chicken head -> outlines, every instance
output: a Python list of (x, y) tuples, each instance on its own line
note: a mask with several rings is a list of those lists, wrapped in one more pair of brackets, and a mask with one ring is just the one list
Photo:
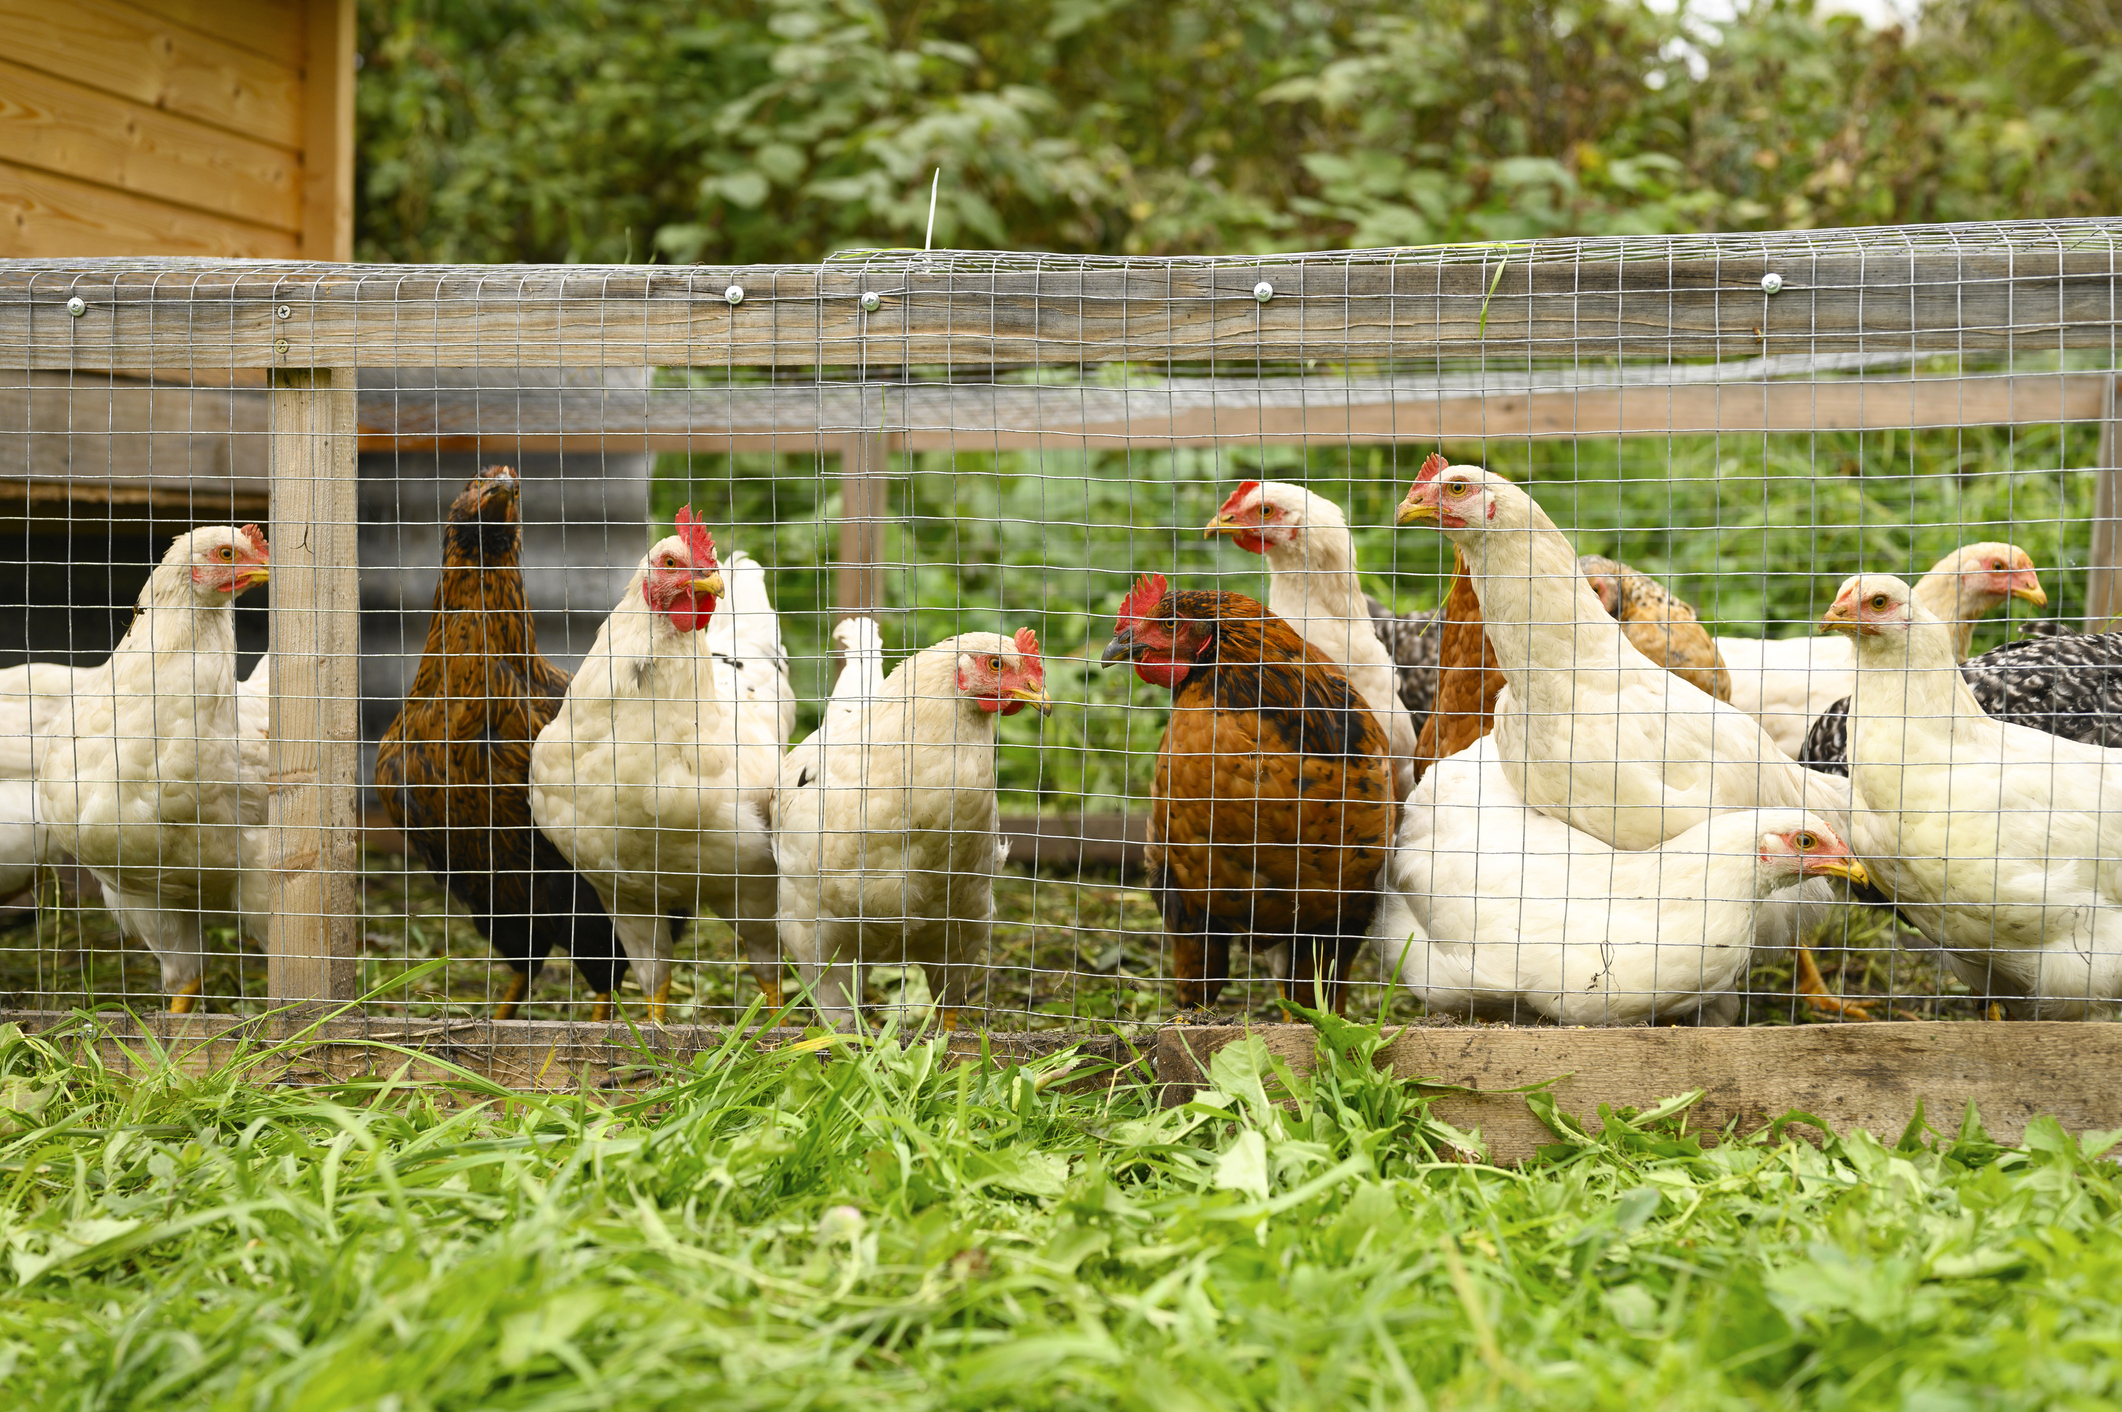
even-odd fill
[(1448, 465), (1440, 454), (1433, 454), (1426, 460), (1395, 515), (1395, 523), (1402, 526), (1431, 521), (1447, 532), (1481, 528), (1524, 528), (1525, 517), (1507, 514), (1515, 499), (1523, 502), (1525, 496), (1503, 478), (1474, 465)]
[(270, 554), (267, 540), (255, 524), (242, 526), (207, 526), (177, 537), (164, 563), (187, 566), (195, 594), (211, 603), (230, 598), (270, 580)]
[(472, 563), (513, 553), (518, 548), (519, 479), (513, 467), (498, 464), (486, 467), (470, 479), (451, 505), (447, 518), (446, 553), (454, 551), (457, 562)]
[(1875, 637), (1897, 631), (1904, 633), (1915, 620), (1916, 609), (1910, 587), (1901, 579), (1888, 575), (1851, 576), (1842, 584), (1834, 601), (1818, 625), (1819, 632), (1847, 632), (1858, 638)]
[[(2043, 608), (2048, 600), (2030, 556), (2015, 544), (1999, 542), (1987, 542), (1964, 546), (1932, 567), (1931, 575), (1952, 575), (1958, 584), (1955, 604), (1926, 605), (1934, 615), (1949, 621), (1971, 620), (1983, 617), (2013, 596)], [(1950, 606), (1952, 617), (1938, 609)]]
[(1870, 886), (1870, 876), (1842, 838), (1818, 818), (1807, 813), (1802, 827), (1764, 832), (1757, 841), (1757, 866), (1766, 877), (1793, 880), (1819, 876), (1844, 878), (1860, 886)]
[(650, 552), (648, 569), (642, 588), (643, 597), (652, 613), (668, 619), (677, 632), (691, 632), (706, 627), (725, 588), (709, 530), (686, 506), (678, 510), (677, 533), (657, 543)]
[[(995, 638), (993, 651), (961, 650), (957, 663), (957, 686), (961, 694), (972, 699), (981, 710), (1006, 716), (1018, 714), (1028, 703), (1045, 715), (1051, 715), (1052, 703), (1044, 689), (1043, 663), (1034, 629), (1023, 627), (1010, 639)], [(970, 649), (974, 644), (961, 640), (961, 648)]]
[(1138, 676), (1150, 685), (1174, 689), (1183, 683), (1214, 634), (1213, 625), (1175, 617), (1169, 605), (1168, 581), (1162, 574), (1144, 574), (1123, 600), (1116, 619), (1115, 634), (1102, 652), (1101, 665), (1108, 666), (1124, 660), (1132, 663)]
[(1301, 497), (1286, 494), (1295, 487), (1249, 480), (1241, 482), (1221, 506), (1216, 516), (1204, 527), (1204, 538), (1227, 534), (1239, 548), (1255, 554), (1263, 553), (1271, 546), (1284, 545), (1295, 541), (1305, 525)]

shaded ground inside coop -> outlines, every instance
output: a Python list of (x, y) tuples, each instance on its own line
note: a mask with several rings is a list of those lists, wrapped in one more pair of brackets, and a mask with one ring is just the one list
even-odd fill
[[(985, 1025), (998, 1029), (1151, 1027), (1177, 1012), (1158, 915), (1148, 892), (1110, 875), (1055, 876), (1010, 870), (996, 880), (997, 921), (984, 981)], [(509, 973), (447, 894), (403, 855), (364, 849), (361, 884), (360, 986), (380, 1013), (426, 1018), (484, 1016), (505, 988)], [(145, 948), (126, 944), (75, 869), (48, 872), (36, 907), (25, 896), (0, 912), (0, 1008), (51, 1010), (109, 1004), (159, 1009), (158, 968)], [(1983, 1005), (1886, 911), (1853, 905), (1834, 908), (1811, 939), (1830, 989), (1870, 1005), (1876, 1019), (1976, 1019)], [(732, 1023), (759, 995), (726, 925), (710, 917), (694, 920), (679, 942), (672, 1022)], [(225, 923), (210, 928), (205, 1010), (252, 1015), (266, 1010), (266, 958)], [(1794, 993), (1793, 958), (1789, 952), (1763, 951), (1751, 965), (1742, 1023), (1785, 1024), (1821, 1019)], [(1390, 1023), (1449, 1023), (1385, 977), (1373, 946), (1357, 964), (1350, 1015)], [(558, 955), (547, 960), (520, 1018), (586, 1020), (592, 998), (573, 967)], [(898, 1008), (906, 1021), (927, 1015), (927, 984), (911, 969), (882, 957), (868, 968), (872, 1020)], [(1218, 1018), (1276, 1022), (1286, 1018), (1260, 959), (1235, 977), (1216, 1008)], [(622, 1012), (638, 1021), (643, 997), (630, 976), (618, 993)], [(440, 957), (448, 964), (416, 977), (411, 973)]]

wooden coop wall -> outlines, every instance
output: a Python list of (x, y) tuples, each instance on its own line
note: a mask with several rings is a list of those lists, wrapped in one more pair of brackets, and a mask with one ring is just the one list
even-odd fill
[(0, 0), (0, 257), (168, 255), (345, 260), (352, 256), (354, 0)]

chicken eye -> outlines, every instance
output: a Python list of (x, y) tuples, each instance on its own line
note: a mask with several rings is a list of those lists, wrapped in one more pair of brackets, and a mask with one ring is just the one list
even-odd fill
[(233, 547), (224, 545), (217, 551), (220, 561), (225, 562), (233, 562), (234, 558), (234, 552)]
[(1801, 832), (1794, 837), (1795, 844), (1800, 851), (1812, 850), (1818, 846), (1818, 841), (1815, 835), (1808, 832)]
[(988, 671), (998, 674), (1002, 671), (1002, 664), (999, 657), (990, 657), (987, 662)]
[(1889, 598), (1885, 593), (1874, 594), (1869, 605), (1876, 611), (1885, 611), (1889, 605)]
[(1446, 490), (1448, 494), (1454, 497), (1462, 497), (1467, 493), (1468, 484), (1464, 482), (1452, 482), (1447, 485)]

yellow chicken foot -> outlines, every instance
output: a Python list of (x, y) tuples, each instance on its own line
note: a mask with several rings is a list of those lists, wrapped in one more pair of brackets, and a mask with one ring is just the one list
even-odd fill
[(203, 983), (197, 979), (184, 983), (171, 993), (167, 1007), (170, 1014), (177, 1015), (189, 1014), (193, 1011)]
[(647, 1004), (647, 1015), (650, 1023), (660, 1025), (665, 1023), (670, 993), (672, 988), (672, 979), (666, 979), (650, 997)]
[(1874, 1018), (1866, 1006), (1860, 1003), (1845, 1000), (1829, 990), (1809, 949), (1802, 946), (1797, 949), (1797, 988), (1813, 1009), (1848, 1020), (1869, 1021)]
[(766, 1011), (770, 1013), (778, 1011), (784, 1006), (782, 981), (780, 975), (777, 973), (760, 981)]
[(1985, 1007), (1984, 1016), (1986, 1021), (2001, 1022), (2007, 1020), (2007, 1013), (2004, 1006), (1999, 1001), (1992, 1001)]
[(611, 992), (601, 992), (594, 995), (590, 1019), (591, 1023), (607, 1023), (611, 1020), (613, 1012), (613, 1000)]
[(959, 1026), (960, 1011), (957, 1007), (943, 1006), (940, 1010), (940, 1025), (942, 1030), (946, 1032), (954, 1032)]
[(507, 1021), (515, 1018), (517, 1007), (529, 990), (529, 976), (524, 972), (511, 972), (511, 976), (502, 996), (495, 1006), (492, 1018), (496, 1021)]

